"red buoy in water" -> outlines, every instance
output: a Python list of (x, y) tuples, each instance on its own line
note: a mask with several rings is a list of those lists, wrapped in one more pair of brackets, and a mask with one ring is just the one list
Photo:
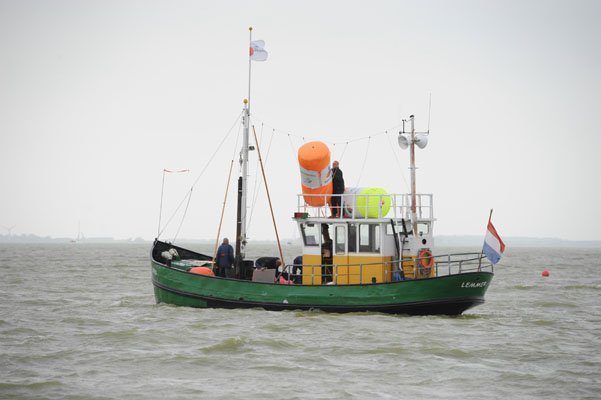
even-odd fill
[(548, 270), (546, 269), (544, 270), (543, 271), (541, 275), (543, 276), (541, 277), (548, 277), (550, 274)]

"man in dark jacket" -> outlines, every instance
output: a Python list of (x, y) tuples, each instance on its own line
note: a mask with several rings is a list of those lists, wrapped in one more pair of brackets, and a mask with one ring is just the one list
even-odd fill
[(332, 169), (333, 185), (333, 195), (330, 203), (331, 207), (332, 217), (337, 218), (342, 217), (341, 201), (342, 195), (345, 189), (345, 185), (342, 172), (339, 168), (339, 162), (334, 160)]
[(233, 277), (233, 271), (232, 267), (234, 260), (234, 251), (227, 238), (224, 238), (222, 243), (219, 247), (217, 251), (216, 262), (217, 267), (217, 271), (216, 275), (222, 277)]

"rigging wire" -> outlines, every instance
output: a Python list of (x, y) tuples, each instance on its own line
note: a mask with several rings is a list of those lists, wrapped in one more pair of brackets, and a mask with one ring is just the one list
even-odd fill
[(430, 125), (431, 107), (431, 103), (432, 95), (430, 91), (429, 95), (429, 99), (428, 116), (428, 127), (427, 131), (429, 134), (430, 130)]
[(176, 215), (179, 210), (188, 197), (188, 205), (189, 203), (189, 198), (191, 195), (193, 189), (208, 167), (231, 133), (233, 129), (239, 121), (244, 111), (243, 109), (238, 115), (236, 119), (219, 144), (216, 149), (192, 184), (190, 189), (182, 199), (179, 203), (176, 209), (166, 223), (163, 228), (158, 234), (157, 239), (162, 234)]
[[(258, 158), (257, 158), (255, 166), (255, 174), (252, 194), (251, 199), (254, 199), (256, 195), (257, 191), (257, 187), (260, 179), (259, 178), (259, 162)], [(261, 123), (261, 128), (259, 136), (259, 144), (261, 145), (263, 144), (262, 140), (263, 136), (264, 125), (265, 124)], [(252, 203), (251, 210), (251, 217), (252, 219), (252, 214), (254, 203)]]
[(236, 160), (235, 159), (236, 154), (238, 150), (238, 145), (241, 134), (242, 128), (242, 124), (240, 124), (237, 131), (236, 140), (233, 148), (232, 161)]
[(401, 127), (397, 125), (383, 131), (378, 131), (365, 136), (360, 137), (356, 138), (351, 138), (340, 141), (331, 141), (325, 140), (321, 138), (311, 138), (303, 135), (299, 135), (292, 133), (288, 130), (282, 130), (271, 125), (265, 122), (261, 119), (255, 116), (255, 120), (261, 120), (265, 126), (274, 130), (276, 134), (286, 135), (294, 137), (304, 142), (308, 140), (319, 140), (331, 145), (352, 143), (357, 141), (366, 140), (382, 135), (385, 135), (387, 130), (395, 130)]
[(163, 200), (164, 193), (165, 175), (165, 169), (163, 169), (162, 180), (161, 193), (160, 202), (160, 206), (158, 223), (157, 234), (157, 239), (160, 234), (161, 220), (162, 216)]
[(394, 151), (394, 147), (388, 135), (386, 135), (386, 137), (390, 145), (389, 148), (390, 148), (392, 152), (402, 178), (405, 184), (407, 191), (409, 191), (409, 185), (403, 172), (403, 167), (402, 169), (401, 164), (396, 152)]
[(223, 220), (226, 205), (228, 196), (231, 178), (231, 174), (233, 169), (234, 159), (232, 158), (230, 165), (226, 187), (220, 218), (216, 236), (214, 249), (213, 254), (213, 263), (217, 262), (216, 261), (217, 254), (219, 243), (219, 237), (220, 237)]
[[(258, 198), (259, 190), (257, 190), (257, 191), (258, 192), (254, 193), (254, 196), (251, 208), (251, 212), (249, 218), (249, 220), (247, 226), (247, 230), (250, 231), (250, 228), (255, 207)], [(273, 130), (271, 135), (266, 155), (263, 165), (264, 166), (266, 166), (269, 159), (270, 151), (271, 148), (274, 135), (274, 134)], [(259, 182), (259, 189), (261, 186), (261, 182)]]
[[(185, 219), (189, 206), (193, 191), (194, 187), (194, 185), (192, 185), (184, 211), (183, 215), (176, 233), (174, 237), (172, 242), (175, 243)], [(233, 163), (235, 156), (239, 138), (240, 134), (241, 126), (242, 125), (238, 124), (239, 128), (238, 129), (238, 133), (236, 138), (236, 142), (234, 147), (234, 151), (231, 162)], [(228, 183), (229, 181), (229, 175), (228, 177)], [(230, 172), (231, 174), (231, 170), (230, 168)]]
[(181, 220), (175, 235), (172, 241), (172, 243), (176, 243), (175, 242), (185, 219), (192, 195), (194, 186), (193, 188), (193, 185), (190, 189), (187, 203)]
[[(159, 231), (157, 238), (162, 234), (186, 201), (186, 206), (184, 213), (174, 240), (178, 234), (188, 209), (193, 190), (195, 186), (203, 175), (227, 139), (231, 134), (234, 127), (239, 121), (244, 111), (242, 110), (207, 162), (194, 181), (189, 190), (182, 199), (162, 230)], [(360, 182), (365, 167), (372, 138), (385, 135), (392, 151), (393, 147), (388, 135), (389, 131), (393, 131), (399, 128), (400, 124), (387, 130), (374, 133), (370, 135), (336, 142), (321, 140), (333, 146), (345, 144), (340, 157), (341, 162), (350, 143), (367, 140), (366, 152), (359, 177), (357, 181), (357, 187)], [(265, 160), (266, 165), (269, 155), (274, 135), (287, 135), (293, 156), (295, 156), (295, 147), (292, 141), (293, 137), (305, 143), (308, 140), (313, 140), (313, 139), (280, 130), (264, 122), (261, 122), (261, 138), (258, 142), (262, 144), (263, 130), (265, 126), (272, 129), (272, 131)], [(258, 187), (262, 184), (256, 177), (253, 192), (253, 200), (249, 222), (249, 227), (257, 200), (259, 191)], [(405, 177), (402, 171), (397, 155), (393, 152), (394, 156), (401, 173), (405, 185), (408, 185)], [(234, 150), (236, 149), (239, 138), (239, 131)]]
[(203, 168), (198, 176), (192, 185), (194, 187), (200, 178), (204, 173), (224, 143), (229, 136), (241, 117), (244, 111), (245, 110), (241, 111), (237, 118), (228, 131), (226, 135), (219, 144), (217, 148), (210, 158), (207, 162), (204, 168)]
[(371, 141), (371, 137), (369, 137), (363, 162), (358, 179), (356, 184), (355, 187), (359, 187), (359, 185), (365, 166), (367, 159)]
[(293, 156), (294, 159), (297, 155), (296, 156), (296, 151), (294, 146), (292, 142), (291, 135), (289, 134), (287, 134), (287, 136), (291, 149)]
[(281, 265), (286, 266), (284, 258), (278, 231), (273, 210), (269, 188), (266, 177), (264, 169), (264, 164), (262, 160), (259, 144), (254, 126), (253, 127), (253, 134), (257, 145), (257, 149), (258, 157), (260, 161), (261, 169), (262, 174), (265, 188), (270, 210), (277, 243), (279, 251)]
[(238, 142), (240, 137), (241, 125), (239, 127), (235, 145), (234, 146), (234, 151), (231, 159), (230, 164), (224, 197), (219, 223), (217, 231), (214, 249), (213, 256), (213, 262), (216, 262), (217, 253), (223, 220), (224, 215), (228, 197), (231, 179), (232, 172), (235, 159), (236, 149), (237, 151)]
[(161, 230), (160, 231), (162, 215), (163, 201), (164, 195), (165, 179), (166, 173), (183, 173), (190, 172), (190, 169), (170, 170), (164, 168), (163, 171), (162, 177), (161, 196), (160, 205), (159, 216), (157, 232), (157, 238), (159, 237)]
[(162, 234), (173, 219), (176, 215), (179, 210), (184, 203), (184, 202), (188, 197), (190, 195), (190, 191), (187, 191), (185, 196), (184, 196), (175, 210), (171, 216), (168, 220), (166, 224), (164, 225), (162, 230), (160, 231), (158, 237), (157, 235), (157, 239)]
[(345, 153), (348, 146), (349, 142), (346, 142), (340, 157), (338, 161), (341, 163)]

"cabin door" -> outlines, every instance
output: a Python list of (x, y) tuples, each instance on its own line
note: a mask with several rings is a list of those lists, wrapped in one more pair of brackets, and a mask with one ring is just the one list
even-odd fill
[(334, 231), (333, 266), (333, 279), (336, 284), (349, 284), (349, 270), (348, 266), (349, 262), (348, 249), (348, 243), (347, 226), (344, 224), (334, 224)]

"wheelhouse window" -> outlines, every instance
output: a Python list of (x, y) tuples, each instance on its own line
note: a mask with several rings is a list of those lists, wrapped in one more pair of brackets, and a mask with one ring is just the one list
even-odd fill
[(357, 225), (355, 224), (349, 224), (348, 227), (348, 251), (349, 253), (353, 253), (357, 252)]
[(335, 237), (335, 254), (339, 255), (343, 255), (346, 251), (345, 246), (346, 248), (346, 228), (343, 226), (336, 226)]
[(393, 231), (393, 225), (391, 224), (386, 224), (386, 235), (390, 236), (394, 235), (395, 230), (396, 232), (396, 228), (395, 226)]
[(403, 234), (405, 228), (406, 229), (408, 234), (411, 234), (411, 231), (412, 227), (410, 222), (408, 221), (404, 221), (404, 227), (403, 229), (403, 221), (396, 221), (393, 228), (393, 225), (389, 223), (386, 224), (385, 233), (385, 234), (393, 237), (394, 233), (401, 235)]
[(359, 252), (374, 253), (380, 253), (380, 226), (377, 224), (359, 224)]
[(304, 244), (306, 246), (319, 246), (319, 235), (321, 234), (320, 229), (320, 224), (304, 223), (306, 224), (301, 224), (301, 230), (303, 238)]
[(419, 234), (419, 236), (428, 235), (429, 231), (429, 223), (419, 222), (418, 222), (417, 226), (417, 230)]

